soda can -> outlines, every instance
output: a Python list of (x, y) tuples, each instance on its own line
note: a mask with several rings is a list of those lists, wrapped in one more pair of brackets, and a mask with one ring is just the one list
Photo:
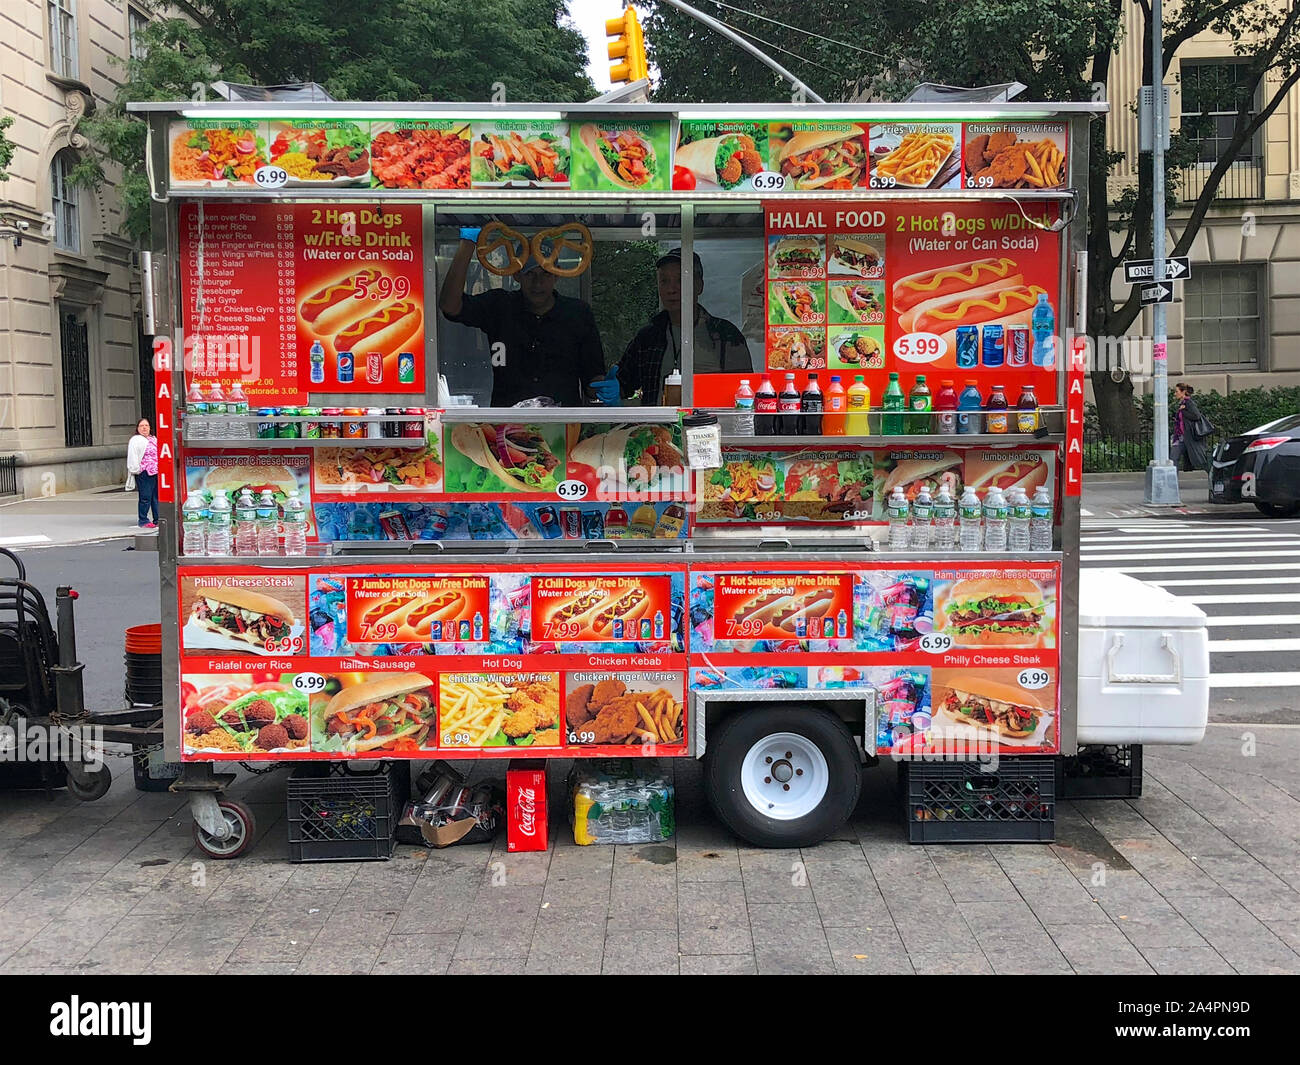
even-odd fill
[(426, 527), (431, 533), (430, 539), (441, 540), (447, 531), (449, 520), (448, 511), (444, 508), (435, 506), (430, 508), (427, 513)]
[(1001, 367), (1005, 362), (1004, 339), (1005, 328), (1000, 324), (991, 324), (983, 326), (982, 341), (982, 362), (985, 367)]
[(564, 534), (555, 508), (550, 505), (538, 507), (536, 514), (536, 522), (544, 539), (552, 539), (559, 538)]
[[(378, 439), (382, 437), (383, 433), (383, 424), (378, 420), (373, 420), (366, 423), (366, 434), (368, 438)], [(384, 408), (371, 407), (366, 409), (367, 416), (376, 419), (381, 418), (384, 414)]]
[(460, 815), (465, 812), (465, 808), (473, 793), (472, 789), (467, 785), (460, 785), (452, 790), (446, 798), (443, 804), (443, 813), (448, 819), (455, 820), (461, 819)]
[[(299, 438), (300, 431), (298, 422), (280, 422), (276, 427), (276, 438)], [(294, 407), (285, 407), (280, 409), (280, 416), (285, 418), (298, 417), (301, 409)]]
[(442, 620), (433, 620), (430, 624), (430, 638), (431, 642), (443, 639)]
[(425, 428), (424, 417), (427, 411), (422, 407), (409, 407), (404, 409), (407, 416), (419, 416), (420, 420), (403, 422), (401, 436), (407, 438), (421, 438), (425, 436)]
[[(272, 439), (277, 437), (277, 427), (273, 421), (259, 421), (257, 425), (257, 438), (262, 439)], [(278, 408), (272, 407), (268, 408), (259, 408), (256, 415), (261, 419), (269, 419), (277, 417), (279, 413)]]
[(423, 802), (430, 806), (441, 806), (457, 783), (456, 778), (450, 773), (445, 771), (438, 776), (429, 792), (424, 797)]
[(402, 384), (413, 384), (415, 377), (415, 355), (410, 352), (401, 352), (398, 357), (398, 382)]
[(469, 641), (471, 634), (470, 622), (469, 619), (461, 619), (458, 624), (458, 639), (465, 642)]
[(559, 511), (560, 525), (565, 539), (582, 539), (582, 516), (580, 508), (574, 507), (561, 507)]
[(371, 352), (366, 355), (367, 377), (368, 382), (372, 384), (378, 384), (382, 382), (383, 374), (383, 363), (384, 355), (380, 352)]
[(961, 325), (956, 329), (956, 364), (958, 368), (969, 369), (978, 366), (979, 346), (978, 327), (971, 325)]
[(1011, 367), (1022, 368), (1029, 365), (1031, 354), (1031, 344), (1029, 327), (1022, 325), (1010, 325), (1005, 328), (1005, 354), (1006, 364)]
[(354, 383), (354, 357), (352, 352), (339, 351), (336, 358), (337, 378), (339, 383), (346, 384)]
[(588, 510), (582, 512), (583, 536), (588, 539), (602, 539), (604, 535), (604, 516), (601, 510)]
[[(402, 423), (395, 420), (391, 420), (383, 422), (383, 436), (389, 438), (396, 438), (401, 436)], [(384, 412), (385, 416), (392, 419), (404, 413), (402, 408), (392, 407), (394, 408), (385, 408)]]
[(321, 423), (318, 419), (321, 413), (321, 408), (309, 407), (300, 408), (300, 414), (305, 417), (314, 419), (302, 423), (301, 436), (305, 439), (319, 439), (321, 435)]

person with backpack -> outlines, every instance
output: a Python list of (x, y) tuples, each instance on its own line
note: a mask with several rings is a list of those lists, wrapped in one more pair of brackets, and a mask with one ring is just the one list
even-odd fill
[(1195, 389), (1189, 384), (1178, 382), (1174, 389), (1176, 404), (1174, 429), (1171, 440), (1171, 460), (1178, 470), (1208, 470), (1209, 456), (1207, 442), (1215, 427), (1201, 412), (1193, 397)]

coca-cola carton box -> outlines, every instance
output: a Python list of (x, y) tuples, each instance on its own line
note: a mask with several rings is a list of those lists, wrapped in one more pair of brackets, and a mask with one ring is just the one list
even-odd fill
[(520, 760), (510, 763), (507, 772), (506, 792), (508, 852), (546, 851), (548, 832), (546, 778), (545, 768), (537, 763)]

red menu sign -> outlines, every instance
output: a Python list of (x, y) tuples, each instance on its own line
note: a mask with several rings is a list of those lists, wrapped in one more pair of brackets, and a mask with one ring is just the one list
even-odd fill
[(238, 379), (253, 406), (306, 403), (307, 392), (424, 393), (424, 332), (423, 261), (420, 207), (408, 205), (380, 207), (297, 204), (185, 204), (180, 209), (180, 240), (187, 382), (220, 382), (224, 390)]

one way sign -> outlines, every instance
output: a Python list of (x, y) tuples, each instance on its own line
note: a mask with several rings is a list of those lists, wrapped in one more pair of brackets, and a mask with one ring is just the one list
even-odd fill
[[(1133, 284), (1154, 280), (1154, 259), (1128, 260), (1124, 261), (1125, 283)], [(1189, 257), (1169, 257), (1165, 261), (1165, 281), (1183, 280), (1191, 276)]]
[(1170, 303), (1173, 299), (1173, 286), (1164, 282), (1156, 284), (1145, 285), (1140, 288), (1140, 297), (1142, 305), (1150, 305), (1160, 303)]

